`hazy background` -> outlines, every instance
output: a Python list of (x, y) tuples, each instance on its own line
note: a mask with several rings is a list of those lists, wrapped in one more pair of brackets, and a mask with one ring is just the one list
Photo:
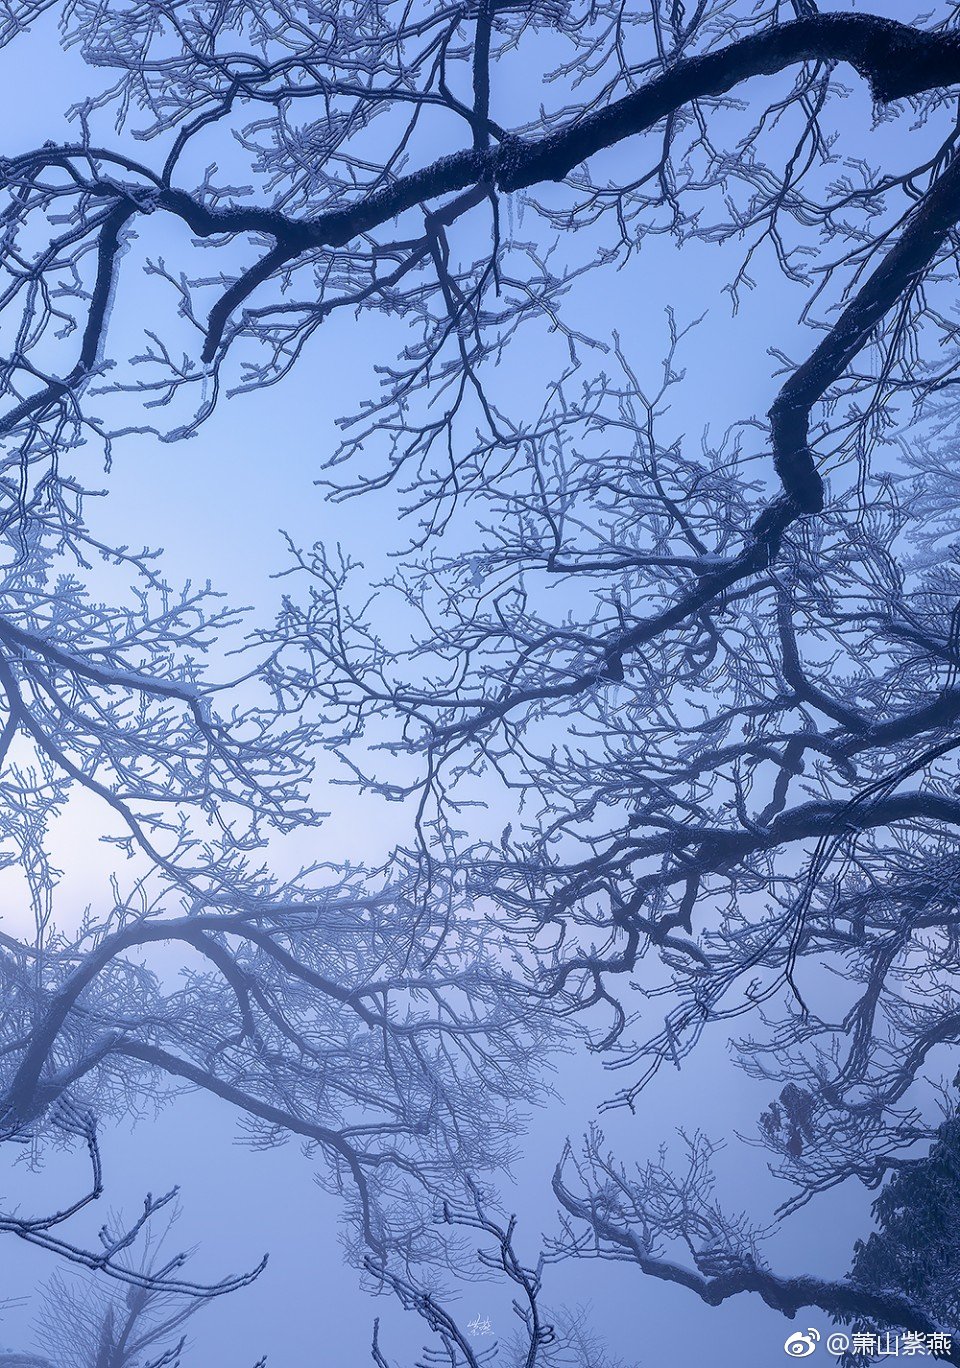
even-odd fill
[[(281, 528), (297, 543), (338, 540), (377, 577), (406, 538), (390, 494), (334, 507), (313, 484), (339, 437), (334, 421), (372, 391), (372, 363), (395, 346), (396, 326), (339, 317), (322, 330), (295, 371), (279, 388), (225, 402), (196, 439), (167, 445), (142, 436), (118, 443), (110, 475), (98, 470), (93, 449), (85, 478), (110, 490), (89, 512), (91, 524), (129, 543), (163, 547), (168, 580), (211, 583), (251, 609), (251, 623), (268, 623), (284, 584), (270, 577), (288, 563)], [(193, 1323), (186, 1363), (248, 1368), (265, 1352), (271, 1368), (351, 1368), (368, 1361), (372, 1316), (382, 1316), (384, 1348), (407, 1368), (422, 1340), (419, 1323), (386, 1300), (370, 1301), (340, 1255), (338, 1203), (314, 1184), (314, 1166), (293, 1143), (267, 1154), (243, 1148), (230, 1110), (210, 1098), (192, 1096), (103, 1137), (109, 1207), (131, 1214), (145, 1194), (180, 1184), (183, 1210), (176, 1242), (201, 1247), (192, 1271), (209, 1279), (252, 1265), (269, 1249), (270, 1267), (255, 1286), (205, 1308)], [(622, 272), (593, 276), (569, 300), (569, 315), (606, 337), (615, 329), (641, 380), (656, 381), (665, 346), (669, 305), (681, 324), (706, 316), (680, 358), (688, 372), (682, 409), (668, 420), (677, 436), (698, 444), (708, 426), (717, 436), (732, 421), (765, 413), (776, 389), (768, 346), (802, 357), (812, 337), (796, 324), (804, 293), (768, 269), (735, 318), (724, 291), (738, 248), (674, 244), (664, 237), (650, 240)], [(550, 1307), (587, 1303), (612, 1352), (650, 1368), (705, 1363), (721, 1368), (765, 1368), (784, 1361), (782, 1343), (792, 1326), (751, 1297), (712, 1310), (681, 1290), (646, 1279), (628, 1265), (581, 1261), (548, 1269), (543, 1300)], [(762, 1152), (735, 1141), (735, 1131), (750, 1135), (772, 1092), (731, 1067), (720, 1032), (709, 1035), (681, 1072), (662, 1072), (641, 1098), (636, 1117), (619, 1110), (602, 1120), (607, 1139), (625, 1162), (645, 1159), (681, 1125), (732, 1141), (718, 1162), (720, 1201), (760, 1217), (786, 1194), (768, 1177)], [(502, 1183), (504, 1208), (520, 1214), (519, 1249), (531, 1259), (556, 1221), (549, 1183), (565, 1135), (578, 1137), (617, 1084), (596, 1057), (556, 1060), (557, 1100), (530, 1118), (522, 1159)], [(89, 77), (57, 50), (54, 23), (47, 17), (29, 39), (0, 54), (3, 152), (20, 151), (62, 130), (62, 110)], [(410, 812), (323, 782), (316, 797), (332, 814), (320, 829), (278, 844), (276, 859), (291, 870), (304, 859), (374, 859), (409, 834)], [(840, 1275), (848, 1267), (853, 1239), (867, 1229), (868, 1193), (837, 1191), (792, 1219), (768, 1250), (776, 1271)], [(68, 856), (55, 914), (67, 924), (108, 892), (116, 852), (98, 843), (99, 815), (77, 812), (58, 838)], [(55, 1269), (55, 1260), (9, 1237), (0, 1243), (3, 1297), (25, 1299), (0, 1319), (0, 1344), (28, 1349), (38, 1289)], [(49, 1210), (52, 1192), (74, 1192), (80, 1160), (60, 1157), (37, 1176), (2, 1153), (0, 1198), (27, 1211)], [(119, 358), (159, 299), (147, 284), (122, 293), (108, 349)], [(479, 1283), (463, 1290), (463, 1320), (488, 1314), (498, 1337), (509, 1338), (512, 1318), (503, 1288)], [(506, 379), (535, 408), (553, 352), (515, 357)], [(122, 267), (128, 285), (139, 251), (162, 253), (169, 224), (148, 219)], [(852, 152), (869, 132), (869, 110), (860, 95), (847, 102)], [(20, 930), (25, 909), (11, 898), (0, 909), (4, 928)], [(107, 589), (117, 573), (95, 569), (90, 581)], [(825, 1317), (803, 1312), (797, 1325), (825, 1327)], [(92, 1234), (104, 1213), (75, 1229)], [(883, 131), (887, 148), (907, 131)]]

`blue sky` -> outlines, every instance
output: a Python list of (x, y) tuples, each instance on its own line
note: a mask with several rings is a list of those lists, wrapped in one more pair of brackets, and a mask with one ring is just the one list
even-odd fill
[[(252, 610), (252, 622), (268, 622), (281, 588), (272, 576), (286, 561), (281, 529), (301, 544), (340, 541), (378, 577), (405, 539), (389, 495), (334, 506), (314, 484), (338, 440), (337, 419), (371, 391), (371, 363), (394, 346), (393, 326), (343, 317), (322, 330), (295, 372), (277, 389), (227, 400), (194, 440), (166, 445), (144, 435), (119, 442), (108, 477), (92, 464), (88, 479), (110, 493), (91, 513), (92, 524), (135, 544), (163, 547), (170, 581), (209, 581)], [(371, 1318), (380, 1313), (399, 1361), (405, 1346), (420, 1344), (419, 1327), (359, 1292), (357, 1274), (344, 1264), (338, 1236), (339, 1203), (316, 1187), (313, 1165), (293, 1143), (265, 1155), (236, 1144), (237, 1120), (211, 1100), (192, 1096), (107, 1137), (105, 1155), (110, 1205), (132, 1211), (146, 1191), (182, 1186), (182, 1242), (199, 1243), (204, 1274), (239, 1269), (271, 1250), (269, 1271), (256, 1286), (208, 1309), (192, 1325), (193, 1363), (248, 1368), (266, 1351), (271, 1368), (351, 1368), (367, 1361)], [(663, 353), (668, 305), (681, 323), (706, 313), (684, 356), (690, 375), (679, 409), (668, 420), (678, 436), (697, 443), (707, 426), (716, 434), (737, 418), (764, 414), (775, 391), (769, 345), (800, 355), (802, 292), (765, 267), (736, 318), (723, 291), (737, 248), (687, 244), (681, 251), (665, 236), (651, 241), (621, 272), (592, 276), (570, 300), (570, 316), (599, 334), (617, 332), (640, 376), (656, 374)], [(792, 1326), (748, 1297), (715, 1311), (686, 1293), (643, 1279), (629, 1266), (583, 1262), (549, 1271), (546, 1303), (589, 1302), (612, 1351), (649, 1368), (708, 1362), (716, 1368), (763, 1368), (783, 1361), (782, 1342)], [(620, 1112), (604, 1117), (604, 1130), (625, 1161), (645, 1158), (681, 1124), (718, 1136), (751, 1130), (769, 1093), (729, 1065), (725, 1041), (711, 1037), (679, 1073), (659, 1076), (635, 1116)], [(532, 1118), (515, 1176), (504, 1179), (504, 1205), (521, 1216), (521, 1242), (531, 1252), (556, 1220), (548, 1182), (564, 1135), (579, 1136), (612, 1086), (595, 1057), (559, 1061), (558, 1098)], [(3, 52), (6, 151), (17, 150), (57, 134), (64, 89), (85, 79), (73, 58), (55, 58), (47, 20), (26, 45)], [(332, 815), (320, 830), (277, 845), (277, 861), (292, 868), (307, 854), (336, 860), (380, 855), (409, 832), (410, 811), (321, 783), (321, 803)], [(803, 1212), (772, 1245), (778, 1272), (842, 1273), (855, 1235), (863, 1231), (869, 1196), (844, 1190)], [(105, 894), (113, 853), (96, 842), (98, 817), (81, 810), (60, 837), (69, 856), (58, 912), (68, 924), (87, 902)], [(777, 1198), (760, 1152), (732, 1142), (720, 1162), (720, 1199), (728, 1206), (772, 1207)], [(556, 346), (531, 332), (523, 365), (504, 369), (497, 384), (520, 408), (556, 367)], [(54, 1270), (50, 1259), (9, 1239), (0, 1248), (4, 1295), (25, 1298)], [(47, 1206), (51, 1183), (74, 1162), (60, 1156), (39, 1179), (22, 1168), (1, 1170), (0, 1193), (35, 1209)], [(119, 303), (111, 336), (120, 354), (160, 299), (150, 286)], [(182, 244), (164, 223), (148, 220), (123, 269), (132, 274), (138, 252), (180, 251)], [(477, 1286), (465, 1292), (464, 1309), (492, 1315), (496, 1333), (508, 1332), (509, 1316), (500, 1291)], [(32, 1308), (25, 1304), (0, 1320), (0, 1342), (26, 1347)], [(868, 125), (867, 106), (860, 95), (848, 101), (851, 151)], [(91, 583), (114, 592), (116, 576), (96, 568)], [(798, 1325), (823, 1324), (823, 1318), (802, 1312)], [(501, 827), (507, 810), (490, 814), (491, 826)]]

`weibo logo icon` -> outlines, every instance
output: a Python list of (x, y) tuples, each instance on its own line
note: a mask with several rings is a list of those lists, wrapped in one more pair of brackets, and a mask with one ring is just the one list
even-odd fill
[(813, 1353), (820, 1338), (820, 1333), (816, 1329), (810, 1328), (805, 1332), (798, 1331), (789, 1336), (784, 1344), (784, 1352), (789, 1356), (795, 1358), (807, 1357)]

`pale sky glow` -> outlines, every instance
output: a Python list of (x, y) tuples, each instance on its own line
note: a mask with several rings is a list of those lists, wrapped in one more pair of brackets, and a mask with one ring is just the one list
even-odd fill
[[(356, 563), (343, 596), (352, 606), (370, 599), (369, 620), (411, 694), (460, 669), (453, 649), (401, 658), (424, 622), (391, 583), (418, 531), (417, 516), (400, 517), (402, 480), (352, 499), (331, 499), (323, 483), (383, 468), (383, 453), (372, 438), (353, 462), (326, 469), (349, 430), (341, 422), (379, 394), (385, 371), (416, 340), (419, 314), (340, 310), (319, 325), (291, 372), (274, 384), (231, 396), (257, 351), (240, 340), (221, 371), (222, 396), (212, 416), (184, 441), (128, 430), (114, 442), (108, 471), (94, 441), (64, 454), (66, 473), (105, 495), (86, 501), (87, 529), (106, 544), (159, 552), (156, 570), (173, 592), (206, 585), (244, 613), (212, 643), (202, 683), (242, 680), (214, 698), (219, 717), (273, 702), (264, 680), (245, 678), (271, 655), (270, 634), (285, 595), (299, 607), (310, 602), (311, 577), (292, 570), (291, 547), (340, 549)], [(363, 1368), (377, 1314), (390, 1363), (413, 1368), (425, 1328), (386, 1294), (374, 1301), (344, 1254), (342, 1198), (321, 1186), (326, 1161), (297, 1140), (258, 1150), (228, 1103), (167, 1080), (164, 1103), (132, 1098), (138, 1116), (108, 1124), (103, 1142), (107, 1195), (77, 1221), (76, 1238), (94, 1242), (109, 1209), (134, 1219), (146, 1193), (181, 1187), (176, 1247), (199, 1248), (191, 1270), (209, 1281), (252, 1267), (269, 1250), (268, 1270), (253, 1286), (217, 1300), (192, 1321), (182, 1368), (251, 1368), (266, 1353), (268, 1368)], [(826, 332), (807, 323), (835, 316), (835, 281), (807, 318), (814, 286), (785, 279), (768, 244), (756, 257), (734, 301), (728, 287), (744, 257), (744, 239), (683, 241), (663, 230), (617, 262), (574, 279), (562, 302), (563, 333), (546, 318), (524, 326), (485, 373), (503, 424), (532, 425), (567, 367), (570, 393), (602, 374), (611, 389), (625, 383), (617, 348), (645, 393), (659, 390), (672, 319), (687, 332), (675, 355), (676, 380), (656, 420), (662, 449), (697, 457), (711, 448), (740, 459), (758, 508), (779, 491), (766, 416), (787, 374)], [(854, 1241), (869, 1232), (874, 1191), (841, 1182), (779, 1227), (772, 1213), (788, 1192), (757, 1141), (758, 1119), (781, 1085), (734, 1066), (732, 1041), (772, 1031), (786, 993), (753, 1015), (713, 1024), (690, 1056), (662, 1068), (631, 1110), (602, 1106), (634, 1076), (580, 1041), (541, 1058), (545, 1097), (509, 1101), (515, 1117), (530, 1102), (512, 1170), (495, 1174), (504, 1210), (518, 1214), (518, 1245), (532, 1257), (560, 1225), (551, 1181), (566, 1138), (576, 1147), (593, 1122), (627, 1167), (683, 1147), (678, 1131), (717, 1139), (717, 1202), (771, 1224), (770, 1263), (780, 1273), (840, 1280), (848, 1273)], [(550, 788), (570, 755), (596, 760), (605, 738), (631, 764), (630, 730), (655, 726), (642, 712), (655, 647), (643, 647), (625, 678), (609, 675), (568, 710), (533, 711), (514, 743), (560, 757), (539, 791), (519, 781), (522, 757), (464, 745), (448, 761), (457, 849), (499, 851), (564, 814), (555, 860), (586, 861), (633, 803), (611, 778), (610, 794), (577, 798)], [(622, 1368), (776, 1368), (789, 1330), (828, 1322), (825, 1313), (803, 1309), (794, 1324), (750, 1295), (711, 1308), (683, 1288), (642, 1276), (630, 1263), (579, 1257), (546, 1267), (543, 1298), (552, 1308), (585, 1305)], [(397, 787), (422, 778), (425, 758), (401, 747), (398, 723), (373, 714), (361, 739), (342, 748), (321, 687), (283, 722), (317, 727), (308, 799), (324, 820), (266, 836), (249, 863), (267, 866), (279, 885), (310, 865), (375, 868), (416, 841), (419, 792), (398, 802), (354, 782), (337, 749)], [(160, 371), (128, 363), (159, 337), (196, 370), (202, 340), (150, 263), (214, 282), (262, 254), (261, 243), (199, 244), (171, 213), (139, 214), (121, 263), (104, 353), (117, 365), (93, 382), (85, 403), (110, 431), (187, 423), (196, 385), (166, 408), (145, 409), (138, 386)], [(111, 805), (75, 784), (44, 838), (54, 877), (46, 936), (76, 936), (87, 914), (97, 923), (145, 877), (146, 898), (158, 887), (146, 856), (117, 848), (128, 831)], [(60, 51), (52, 11), (0, 55), (5, 155), (81, 135), (62, 110), (111, 78)], [(918, 127), (905, 100), (876, 120), (862, 80), (844, 67), (848, 98), (831, 106), (838, 178), (862, 161), (896, 171), (935, 154), (942, 125)], [(0, 1346), (29, 1350), (40, 1289), (57, 1268), (54, 1257), (8, 1235), (0, 1238)], [(528, 575), (530, 603), (575, 634), (597, 608), (642, 616), (653, 598), (618, 571), (605, 599), (589, 577)], [(51, 1146), (34, 1172), (32, 1146), (0, 1153), (0, 1206), (41, 1212), (74, 1195), (82, 1157)], [(463, 502), (420, 559), (437, 577), (424, 601), (441, 617), (444, 559), (513, 535), (513, 522), (484, 490)], [(581, 98), (580, 87), (542, 86), (524, 45), (494, 72), (494, 107), (506, 127)], [(659, 1030), (669, 1006), (664, 987), (682, 956), (664, 962), (651, 942), (649, 957), (615, 980), (627, 1013)], [(715, 140), (734, 149), (765, 102), (789, 96), (796, 70), (746, 82), (712, 126)], [(841, 1021), (863, 988), (804, 959), (796, 972), (815, 1022)], [(251, 183), (249, 150), (217, 124), (193, 146), (183, 179), (216, 162), (220, 183)], [(169, 991), (214, 971), (201, 953), (159, 942), (130, 952)], [(502, 1339), (513, 1333), (508, 1286), (465, 1279), (460, 1269), (446, 1277), (467, 1316), (489, 1316)], [(77, 564), (67, 551), (60, 560), (99, 603), (133, 604), (138, 590), (128, 563)], [(24, 869), (0, 867), (0, 934), (31, 942), (36, 918)], [(930, 1051), (903, 1101), (936, 1126), (937, 1084), (957, 1070), (948, 1046)], [(462, 145), (463, 133), (443, 111), (430, 111), (407, 149), (411, 167)], [(200, 886), (222, 815), (212, 798), (206, 808), (171, 805), (170, 823), (189, 810)], [(610, 221), (563, 240), (550, 267), (558, 271), (607, 250)], [(629, 456), (631, 436), (616, 424), (575, 438), (578, 457)], [(679, 734), (716, 691), (690, 668), (690, 682), (669, 696)], [(590, 166), (598, 183), (633, 175), (634, 142), (606, 148)], [(485, 252), (490, 223), (477, 215), (449, 232), (455, 260)], [(111, 130), (112, 112), (94, 113), (91, 136), (159, 161), (159, 147)], [(545, 220), (506, 194), (514, 240), (547, 243)], [(856, 490), (857, 470), (818, 451), (834, 507)], [(390, 114), (371, 121), (357, 145), (374, 161), (395, 136)], [(246, 309), (299, 297), (304, 284), (292, 277), (251, 294)], [(473, 399), (449, 456), (465, 459), (483, 419)], [(584, 918), (563, 933), (594, 953), (610, 928)], [(755, 883), (735, 910), (761, 924), (773, 902)], [(804, 803), (831, 797), (810, 758), (798, 791)], [(904, 474), (891, 445), (878, 445), (872, 477)], [(806, 658), (847, 668), (827, 631)], [(814, 837), (783, 854), (783, 878), (804, 867)], [(193, 910), (188, 894), (166, 893), (157, 911), (170, 918)], [(490, 602), (517, 577), (511, 562), (486, 578)], [(399, 241), (423, 218), (419, 205), (390, 227)], [(7, 762), (35, 767), (36, 752), (19, 740)], [(544, 184), (543, 204), (566, 204), (569, 185)], [(292, 671), (308, 654), (275, 647), (276, 659)], [(459, 677), (470, 694), (485, 646)], [(657, 834), (698, 821), (692, 805)], [(741, 777), (732, 761), (716, 782), (732, 790)], [(889, 401), (891, 419), (908, 410), (908, 395)], [(703, 900), (722, 907), (721, 875)], [(761, 688), (736, 703), (761, 711)], [(776, 590), (783, 564), (760, 568)], [(455, 601), (455, 606), (480, 615), (481, 598)], [(64, 369), (52, 340), (43, 364)], [(777, 151), (786, 135), (772, 125), (766, 140)], [(869, 226), (874, 234), (892, 217), (885, 208)], [(826, 198), (832, 175), (822, 170), (816, 187)], [(879, 12), (865, 3), (821, 8)], [(554, 34), (539, 55), (550, 66)], [(322, 891), (327, 868), (307, 881)]]

